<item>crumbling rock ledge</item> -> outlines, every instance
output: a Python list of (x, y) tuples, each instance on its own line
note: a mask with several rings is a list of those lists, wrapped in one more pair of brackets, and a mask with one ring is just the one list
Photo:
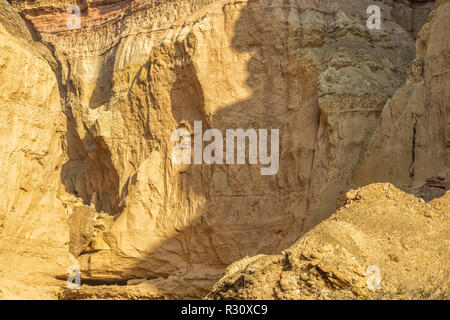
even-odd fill
[[(207, 299), (450, 299), (450, 248), (450, 191), (443, 197), (427, 203), (424, 200), (405, 193), (390, 184), (373, 184), (365, 187), (347, 192), (345, 204), (333, 215), (298, 240), (295, 244), (278, 255), (260, 255), (238, 261), (229, 266), (225, 275), (208, 295)], [(379, 270), (381, 283), (377, 287), (372, 284), (373, 270)]]
[[(79, 298), (102, 297), (198, 298), (206, 295), (231, 263), (248, 256), (276, 254), (291, 246), (302, 235), (335, 212), (338, 194), (375, 182), (389, 182), (404, 189), (421, 187), (427, 177), (440, 176), (448, 180), (449, 128), (449, 1), (439, 0), (429, 16), (434, 1), (377, 1), (383, 12), (383, 30), (368, 31), (366, 9), (373, 1), (215, 0), (140, 1), (94, 0), (80, 1), (82, 29), (70, 30), (66, 28), (68, 0), (0, 1), (0, 174), (2, 178), (0, 210), (0, 283), (3, 297), (54, 298), (65, 287), (66, 269), (79, 265), (85, 286)], [(194, 120), (203, 121), (203, 128), (253, 128), (280, 129), (280, 170), (276, 176), (262, 177), (258, 166), (195, 165), (178, 166), (171, 162), (171, 133), (180, 126), (191, 130)], [(140, 280), (145, 279), (136, 289), (122, 285)], [(60, 294), (60, 298), (76, 296), (76, 292)]]

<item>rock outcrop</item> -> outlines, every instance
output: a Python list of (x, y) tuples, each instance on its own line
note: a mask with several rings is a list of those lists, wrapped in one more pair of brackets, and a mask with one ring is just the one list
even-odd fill
[[(366, 27), (368, 1), (260, 0), (255, 1), (213, 0), (132, 1), (98, 0), (77, 1), (81, 14), (80, 29), (68, 28), (67, 22), (74, 17), (66, 10), (74, 2), (67, 0), (1, 1), (0, 38), (1, 117), (0, 146), (3, 156), (0, 169), (5, 180), (0, 212), (0, 241), (4, 241), (0, 255), (11, 268), (20, 262), (11, 259), (12, 254), (38, 259), (33, 248), (49, 248), (41, 275), (62, 279), (69, 265), (80, 265), (83, 281), (106, 285), (146, 279), (135, 291), (114, 287), (113, 294), (100, 287), (81, 292), (65, 292), (61, 298), (106, 296), (192, 298), (205, 296), (230, 264), (246, 256), (277, 253), (291, 246), (302, 235), (334, 212), (336, 199), (341, 192), (374, 182), (388, 181), (404, 189), (420, 187), (429, 176), (447, 176), (449, 59), (447, 38), (449, 2), (440, 0), (429, 17), (434, 1), (377, 1), (382, 10), (382, 29), (370, 30)], [(170, 159), (175, 143), (170, 139), (174, 130), (182, 127), (192, 133), (194, 121), (200, 121), (205, 129), (280, 129), (280, 166), (276, 176), (261, 176), (260, 165), (177, 165)], [(23, 259), (24, 268), (30, 263)]]
[(0, 206), (0, 298), (33, 298), (39, 291), (40, 297), (52, 298), (61, 285), (54, 280), (55, 275), (77, 261), (68, 254), (67, 244), (69, 237), (66, 208), (58, 197), (61, 191), (60, 174), (64, 159), (61, 143), (62, 136), (66, 130), (65, 119), (61, 106), (60, 95), (56, 77), (48, 60), (55, 65), (50, 52), (43, 44), (34, 42), (28, 28), (18, 14), (12, 10), (8, 3), (2, 0), (0, 4), (0, 172), (1, 179), (0, 188), (1, 197)]
[(402, 192), (390, 184), (373, 184), (366, 187), (348, 192), (345, 204), (333, 215), (310, 231), (292, 246), (278, 255), (269, 256), (260, 255), (235, 262), (227, 270), (225, 277), (218, 282), (206, 298), (213, 299), (450, 299), (450, 267), (448, 263), (450, 256), (449, 244), (450, 240), (450, 192), (443, 197), (427, 203), (423, 200)]
[(416, 45), (416, 58), (411, 64), (406, 82), (387, 103), (383, 110), (379, 127), (371, 138), (363, 159), (355, 171), (355, 182), (361, 185), (375, 181), (395, 181), (397, 185), (404, 187), (420, 184), (439, 171), (445, 173), (450, 163), (449, 135), (450, 129), (449, 122), (450, 98), (448, 89), (450, 85), (450, 62), (448, 56), (450, 48), (450, 41), (447, 35), (450, 25), (450, 8), (449, 3), (440, 1), (437, 5), (437, 9), (433, 11), (419, 35)]

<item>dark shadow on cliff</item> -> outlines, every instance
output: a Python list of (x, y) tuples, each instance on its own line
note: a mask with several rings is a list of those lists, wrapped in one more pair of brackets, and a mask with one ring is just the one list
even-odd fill
[[(185, 197), (190, 200), (191, 195), (202, 196), (207, 201), (201, 208), (194, 211), (197, 215), (190, 224), (159, 245), (126, 272), (128, 279), (165, 277), (184, 269), (183, 265), (188, 264), (191, 273), (217, 271), (199, 280), (186, 280), (185, 287), (194, 286), (187, 297), (202, 297), (220, 277), (228, 265), (246, 256), (261, 254), (276, 254), (293, 244), (304, 231), (310, 184), (305, 178), (310, 174), (314, 151), (301, 144), (296, 145), (292, 137), (308, 130), (307, 139), (315, 139), (318, 123), (310, 123), (310, 119), (319, 118), (317, 105), (305, 105), (300, 101), (292, 103), (279, 97), (289, 96), (289, 91), (294, 89), (296, 79), (302, 71), (298, 61), (291, 61), (287, 56), (289, 40), (293, 42), (286, 21), (269, 6), (261, 5), (261, 1), (250, 1), (242, 10), (235, 26), (232, 48), (240, 53), (253, 52), (247, 67), (248, 73), (247, 84), (252, 91), (252, 97), (232, 105), (223, 107), (209, 118), (204, 118), (204, 102), (199, 81), (193, 65), (189, 63), (175, 69), (176, 80), (170, 95), (172, 116), (181, 127), (184, 122), (192, 125), (193, 120), (203, 120), (203, 132), (210, 127), (217, 128), (225, 135), (225, 129), (280, 129), (280, 167), (277, 174), (270, 176), (261, 176), (261, 165), (191, 165), (179, 178), (179, 184)], [(296, 123), (297, 119), (302, 124), (310, 124), (310, 128), (306, 129)], [(287, 14), (289, 3), (285, 3), (283, 9)], [(175, 56), (184, 56), (182, 52), (176, 52)], [(291, 143), (295, 145), (291, 148), (285, 148)], [(300, 162), (293, 165), (296, 159)]]
[[(61, 63), (57, 58), (53, 45), (49, 42), (44, 42), (32, 22), (23, 15), (21, 15), (23, 21), (30, 34), (32, 41), (44, 43), (48, 50), (38, 47), (43, 58), (47, 60), (55, 75), (57, 81), (59, 94), (63, 103), (62, 110), (66, 117), (66, 138), (62, 146), (69, 159), (62, 165), (61, 174), (61, 181), (68, 192), (82, 199), (84, 204), (89, 205), (95, 193), (98, 200), (96, 208), (98, 212), (102, 210), (109, 213), (116, 213), (119, 209), (119, 178), (111, 160), (111, 154), (101, 138), (86, 136), (82, 141), (77, 130), (78, 126), (73, 113), (72, 106), (74, 102), (69, 100), (77, 95), (77, 90), (71, 81), (70, 76), (63, 80)], [(97, 79), (94, 91), (94, 97), (89, 104), (94, 108), (107, 101), (97, 97), (108, 97), (111, 89), (112, 74), (110, 70), (114, 65), (116, 49), (106, 53), (108, 55), (107, 64), (111, 64), (111, 68), (102, 68), (102, 72)], [(88, 12), (88, 5), (86, 0), (77, 0), (76, 4), (80, 7), (82, 16), (86, 16)], [(23, 29), (22, 22), (11, 16), (9, 24), (18, 24), (18, 30)], [(6, 13), (16, 13), (8, 6), (3, 8)], [(104, 185), (112, 187), (105, 190)], [(68, 74), (72, 73), (69, 66)]]
[[(83, 200), (83, 204), (88, 205), (93, 204), (97, 211), (103, 211), (110, 214), (114, 214), (120, 211), (120, 200), (119, 175), (112, 161), (111, 154), (103, 136), (92, 136), (92, 128), (84, 128), (85, 136), (81, 139), (79, 127), (81, 123), (76, 120), (72, 106), (78, 98), (74, 98), (79, 94), (70, 78), (70, 64), (69, 67), (69, 74), (65, 88), (67, 130), (64, 148), (69, 159), (61, 167), (61, 181), (68, 192)], [(94, 109), (109, 101), (111, 94), (113, 71), (117, 47), (105, 53), (106, 57), (95, 85), (89, 104), (89, 108)]]
[(89, 107), (92, 109), (98, 108), (100, 106), (106, 103), (111, 99), (112, 93), (113, 81), (114, 69), (118, 47), (118, 44), (111, 49), (104, 53), (104, 56), (102, 60), (102, 64), (99, 70), (100, 71), (97, 77), (95, 86), (90, 98), (89, 103)]

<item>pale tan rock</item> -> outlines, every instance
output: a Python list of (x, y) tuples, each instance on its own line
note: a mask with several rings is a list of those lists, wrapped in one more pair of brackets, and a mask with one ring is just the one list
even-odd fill
[[(428, 203), (420, 202), (418, 198), (404, 193), (389, 184), (373, 184), (354, 191), (359, 195), (355, 200), (352, 195), (348, 200), (347, 206), (340, 209), (332, 216), (307, 233), (292, 246), (278, 255), (270, 256), (263, 255), (244, 259), (229, 267), (225, 276), (215, 285), (213, 291), (206, 298), (213, 299), (426, 299), (449, 299), (449, 277), (450, 269), (448, 263), (450, 256), (448, 244), (450, 240), (449, 192), (444, 197)], [(375, 278), (379, 271), (379, 283)]]
[(416, 187), (424, 182), (426, 178), (435, 175), (446, 175), (450, 159), (448, 145), (450, 98), (448, 89), (450, 85), (450, 63), (447, 53), (450, 47), (450, 42), (446, 34), (450, 28), (450, 3), (447, 2), (431, 13), (430, 19), (422, 30), (417, 41), (417, 56), (411, 65), (406, 83), (396, 93), (383, 109), (380, 126), (371, 138), (363, 159), (355, 171), (354, 180), (356, 184), (361, 185), (375, 181), (391, 181), (402, 187)]
[(69, 250), (71, 254), (77, 257), (88, 247), (92, 240), (94, 236), (94, 225), (95, 209), (85, 206), (81, 206), (75, 208), (72, 214), (69, 219), (70, 241), (69, 246)]
[(47, 59), (52, 54), (41, 44), (33, 42), (32, 37), (19, 15), (12, 10), (7, 2), (2, 0), (0, 4), (0, 172), (1, 179), (0, 188), (1, 199), (0, 204), (0, 284), (3, 299), (38, 298), (47, 298), (54, 297), (61, 283), (55, 279), (55, 275), (64, 273), (67, 267), (77, 262), (68, 252), (69, 231), (67, 223), (66, 209), (58, 196), (62, 191), (60, 180), (60, 172), (64, 159), (61, 142), (61, 137), (66, 129), (60, 101), (60, 95), (56, 77)]
[[(225, 0), (161, 1), (86, 1), (82, 9), (81, 30), (68, 30), (66, 8), (72, 1), (10, 1), (36, 31), (34, 37), (50, 48), (50, 52), (41, 45), (40, 54), (52, 68), (50, 84), (25, 86), (21, 94), (38, 106), (42, 96), (52, 92), (50, 102), (63, 100), (55, 109), (65, 111), (67, 134), (52, 140), (54, 172), (39, 171), (62, 201), (56, 202), (65, 214), (63, 226), (52, 224), (52, 233), (69, 240), (67, 220), (80, 205), (90, 205), (103, 214), (78, 259), (85, 279), (110, 284), (141, 278), (153, 278), (151, 296), (196, 298), (205, 295), (230, 264), (246, 256), (277, 253), (291, 245), (297, 238), (333, 212), (338, 194), (360, 183), (370, 183), (388, 176), (394, 184), (410, 186), (410, 166), (405, 166), (403, 139), (410, 142), (412, 122), (407, 117), (415, 111), (425, 113), (422, 102), (432, 99), (442, 110), (447, 102), (439, 100), (448, 68), (441, 56), (445, 39), (439, 43), (446, 27), (443, 15), (435, 12), (417, 41), (418, 59), (413, 63), (408, 80), (416, 87), (400, 90), (390, 103), (386, 103), (404, 83), (410, 63), (414, 58), (415, 36), (430, 5), (386, 0), (378, 2), (383, 12), (383, 29), (371, 31), (366, 28), (366, 9), (373, 1), (239, 1)], [(194, 120), (202, 120), (204, 128), (278, 128), (281, 132), (280, 170), (276, 176), (261, 177), (259, 166), (193, 165), (177, 166), (170, 161), (173, 145), (170, 139), (173, 130), (182, 126), (192, 131)], [(442, 173), (446, 165), (439, 153), (441, 126), (435, 130), (436, 113), (429, 113), (423, 122), (423, 155), (416, 154), (414, 182)], [(390, 163), (386, 170), (374, 170), (381, 163), (377, 157), (370, 158), (370, 152), (378, 147), (376, 135), (387, 131), (394, 153), (386, 152), (382, 163)], [(380, 115), (399, 108), (403, 101), (408, 104), (402, 134), (396, 134), (396, 121), (380, 121)], [(420, 90), (420, 51), (429, 50), (424, 60), (431, 96)], [(55, 125), (46, 124), (40, 137), (53, 137)], [(100, 297), (108, 291), (103, 289), (77, 297)], [(59, 79), (60, 91), (52, 91), (54, 78)], [(111, 297), (117, 297), (127, 291), (120, 287)], [(426, 155), (430, 150), (439, 152), (433, 160)], [(37, 209), (32, 212), (38, 217), (48, 216)], [(10, 232), (17, 232), (22, 227), (15, 223)], [(27, 29), (11, 24), (10, 30)], [(127, 297), (142, 297), (143, 291)], [(439, 12), (447, 6), (441, 0)], [(65, 190), (77, 198), (67, 197)], [(290, 282), (290, 274), (282, 282)], [(53, 194), (47, 201), (53, 203)]]

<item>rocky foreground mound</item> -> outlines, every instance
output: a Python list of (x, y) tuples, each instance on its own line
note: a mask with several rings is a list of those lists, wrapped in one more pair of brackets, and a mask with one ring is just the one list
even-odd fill
[[(367, 28), (367, 8), (375, 2), (370, 0), (100, 0), (79, 1), (80, 29), (67, 27), (74, 16), (67, 11), (74, 0), (0, 0), (0, 298), (197, 298), (206, 296), (230, 264), (247, 256), (278, 254), (336, 211), (335, 202), (340, 192), (379, 182), (389, 182), (404, 190), (416, 189), (427, 201), (435, 196), (427, 188), (419, 189), (428, 177), (441, 176), (446, 180), (450, 167), (450, 0), (377, 0), (383, 17), (380, 29)], [(175, 147), (171, 134), (181, 127), (193, 134), (196, 122), (202, 121), (203, 129), (272, 129), (280, 131), (279, 172), (272, 176), (261, 176), (260, 165), (197, 164), (178, 165), (170, 159)], [(67, 270), (80, 269), (84, 288), (59, 295), (66, 285)], [(424, 256), (442, 245), (438, 237), (435, 243), (422, 241)], [(386, 224), (379, 231), (395, 238), (396, 225)], [(391, 271), (380, 263), (384, 291)], [(378, 223), (363, 219), (357, 223), (375, 230)], [(407, 260), (400, 253), (396, 253), (396, 267)], [(335, 233), (332, 248), (342, 239), (338, 228)], [(420, 235), (432, 236), (424, 223)], [(440, 179), (428, 183), (431, 187), (444, 185)], [(402, 224), (417, 222), (405, 219)]]
[(450, 293), (450, 199), (450, 191), (444, 196), (427, 203), (422, 199), (401, 191), (390, 184), (373, 184), (366, 187), (349, 191), (344, 198), (343, 206), (331, 217), (314, 228), (301, 238), (292, 246), (278, 255), (259, 255), (236, 262), (228, 268), (226, 274), (215, 286), (206, 298), (213, 299), (409, 299), (450, 299)]

